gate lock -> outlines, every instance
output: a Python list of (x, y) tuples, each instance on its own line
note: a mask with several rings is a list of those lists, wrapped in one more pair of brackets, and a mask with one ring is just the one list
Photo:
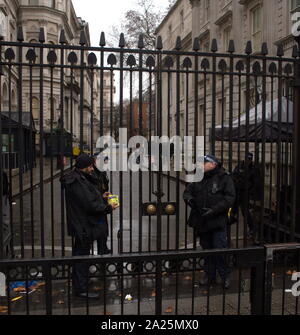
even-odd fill
[(164, 203), (161, 204), (161, 206), (157, 203), (153, 202), (151, 203), (144, 203), (143, 206), (143, 216), (149, 216), (162, 215), (171, 216), (176, 214), (177, 212), (177, 204), (172, 202)]

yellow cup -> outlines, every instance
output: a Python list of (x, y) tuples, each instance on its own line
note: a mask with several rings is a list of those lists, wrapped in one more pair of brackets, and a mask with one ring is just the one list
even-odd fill
[(118, 195), (112, 195), (108, 197), (108, 202), (111, 206), (112, 205), (114, 204), (118, 206), (120, 205), (119, 203), (119, 199)]

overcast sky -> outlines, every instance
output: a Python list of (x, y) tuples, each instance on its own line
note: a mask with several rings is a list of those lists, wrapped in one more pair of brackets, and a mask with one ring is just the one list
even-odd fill
[[(124, 14), (127, 10), (134, 9), (136, 6), (137, 0), (73, 0), (73, 4), (77, 15), (89, 23), (90, 29), (91, 38), (91, 42), (93, 46), (98, 46), (100, 38), (100, 34), (103, 30), (108, 37), (110, 30), (111, 25), (118, 25), (124, 16)], [(168, 4), (168, 0), (153, 0), (154, 3), (157, 9), (164, 10)]]

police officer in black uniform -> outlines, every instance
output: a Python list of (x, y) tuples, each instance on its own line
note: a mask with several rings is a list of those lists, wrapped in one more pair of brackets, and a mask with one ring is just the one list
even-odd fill
[[(200, 182), (189, 184), (184, 193), (183, 197), (186, 202), (191, 208), (191, 214), (189, 218), (188, 224), (196, 230), (196, 236), (200, 237), (200, 244), (204, 250), (217, 249), (224, 249), (228, 247), (227, 238), (228, 213), (235, 201), (235, 189), (233, 181), (231, 177), (224, 169), (220, 161), (214, 156), (208, 155), (204, 157), (204, 179)], [(211, 284), (215, 282), (216, 278), (216, 272), (218, 271), (220, 276), (223, 281), (225, 288), (229, 288), (230, 283), (229, 276), (229, 270), (226, 265), (224, 257), (218, 256), (205, 260), (205, 271), (206, 275), (204, 280), (200, 281), (201, 285)]]

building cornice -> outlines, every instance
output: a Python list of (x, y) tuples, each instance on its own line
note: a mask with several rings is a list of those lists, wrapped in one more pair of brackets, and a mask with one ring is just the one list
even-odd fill
[(208, 36), (209, 34), (210, 36), (210, 30), (208, 27), (206, 30), (199, 34), (201, 35), (198, 36), (200, 40), (201, 40)]
[(295, 37), (291, 34), (274, 42), (274, 45), (278, 46), (281, 45), (285, 48), (283, 49), (287, 49), (287, 47), (285, 47), (290, 45), (292, 47), (295, 43)]
[(239, 4), (246, 6), (247, 6), (252, 3), (253, 3), (257, 2), (255, 3), (259, 4), (263, 1), (261, 0), (239, 0)]
[(59, 10), (44, 6), (21, 6), (18, 8), (24, 12), (22, 13), (25, 13), (29, 11), (31, 12), (34, 11), (38, 12), (42, 10), (46, 11), (59, 17), (61, 17), (64, 22), (64, 28), (66, 29), (66, 33), (70, 36), (71, 40), (75, 37), (70, 27), (68, 18), (66, 13)]
[(225, 13), (220, 17), (219, 17), (215, 23), (217, 26), (221, 26), (225, 23), (230, 20), (232, 20), (233, 13), (232, 10), (227, 10), (229, 11), (225, 11), (227, 12)]

